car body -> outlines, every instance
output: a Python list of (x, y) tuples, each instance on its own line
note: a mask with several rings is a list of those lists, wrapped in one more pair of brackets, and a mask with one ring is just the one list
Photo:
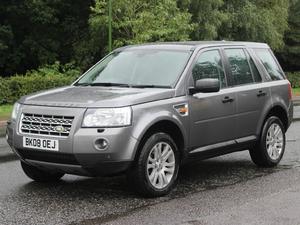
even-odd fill
[[(153, 75), (158, 82), (154, 85), (114, 85), (114, 83), (106, 83), (94, 86), (81, 81), (92, 75), (88, 75), (97, 65), (92, 68), (70, 86), (35, 93), (21, 98), (16, 106), (14, 118), (9, 121), (7, 129), (7, 141), (23, 163), (43, 170), (88, 176), (111, 175), (129, 171), (137, 161), (142, 147), (153, 132), (162, 132), (170, 137), (178, 150), (179, 165), (193, 159), (204, 159), (236, 151), (254, 148), (260, 140), (264, 124), (270, 115), (279, 118), (285, 133), (292, 120), (293, 109), (290, 85), (272, 52), (267, 44), (260, 43), (219, 41), (221, 42), (187, 42), (147, 44), (120, 48), (113, 52), (117, 58), (123, 57), (120, 66), (132, 53), (135, 60), (140, 60), (149, 50), (155, 55), (146, 59), (155, 63), (155, 57), (164, 57), (156, 54), (169, 54), (163, 65), (153, 66)], [(84, 124), (97, 124), (97, 113), (103, 118), (110, 117), (110, 114), (118, 115), (117, 120), (127, 121), (126, 125), (100, 125), (89, 127)], [(160, 85), (160, 79), (167, 83), (168, 77), (174, 82), (168, 86)], [(106, 64), (101, 70), (113, 70), (117, 66)], [(167, 68), (181, 72), (172, 77)], [(140, 66), (140, 74), (149, 69), (146, 62), (144, 67)], [(173, 56), (171, 52), (184, 52), (185, 55)], [(155, 71), (166, 72), (166, 78), (161, 74), (156, 75)], [(169, 190), (160, 193), (166, 194)], [(138, 66), (144, 63), (140, 61)], [(127, 79), (122, 77), (122, 81)]]

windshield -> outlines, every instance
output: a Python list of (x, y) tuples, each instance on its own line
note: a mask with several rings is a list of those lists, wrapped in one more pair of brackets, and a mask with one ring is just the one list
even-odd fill
[(115, 85), (122, 86), (129, 86), (162, 87), (172, 87), (176, 82), (183, 70), (190, 56), (191, 52), (187, 51), (159, 50), (127, 50), (120, 52), (113, 52), (97, 64), (80, 79), (75, 85), (95, 85), (111, 86)]

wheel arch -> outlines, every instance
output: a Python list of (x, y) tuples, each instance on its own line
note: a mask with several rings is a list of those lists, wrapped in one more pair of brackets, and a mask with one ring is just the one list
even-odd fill
[(263, 126), (266, 120), (271, 116), (275, 116), (279, 118), (283, 124), (286, 132), (289, 126), (288, 112), (286, 110), (282, 105), (278, 104), (275, 105), (273, 105), (265, 114), (263, 122), (261, 123), (259, 132), (261, 132)]
[(187, 138), (180, 123), (174, 119), (166, 118), (161, 118), (158, 120), (152, 121), (143, 131), (139, 136), (139, 140), (138, 145), (136, 149), (134, 158), (136, 159), (141, 149), (148, 137), (157, 132), (162, 132), (167, 134), (170, 135), (173, 140), (176, 144), (180, 153), (181, 160), (184, 156), (187, 143)]

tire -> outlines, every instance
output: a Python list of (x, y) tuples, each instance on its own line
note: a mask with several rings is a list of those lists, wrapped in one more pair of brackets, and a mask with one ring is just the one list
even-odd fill
[(35, 181), (40, 182), (54, 182), (59, 180), (65, 175), (62, 173), (53, 172), (42, 170), (40, 169), (31, 165), (25, 163), (21, 161), (21, 165), (24, 172), (28, 177)]
[(155, 133), (148, 138), (145, 142), (141, 148), (141, 150), (137, 156), (135, 162), (133, 166), (129, 171), (127, 175), (129, 181), (131, 185), (137, 192), (146, 197), (156, 197), (163, 196), (169, 193), (175, 185), (177, 178), (179, 167), (179, 151), (175, 143), (171, 137), (167, 134), (163, 133)]
[(262, 167), (275, 167), (279, 163), (283, 156), (285, 149), (286, 140), (285, 133), (285, 129), (280, 119), (275, 116), (270, 116), (265, 122), (261, 134), (260, 138), (254, 148), (250, 149), (250, 155), (252, 160), (257, 166)]

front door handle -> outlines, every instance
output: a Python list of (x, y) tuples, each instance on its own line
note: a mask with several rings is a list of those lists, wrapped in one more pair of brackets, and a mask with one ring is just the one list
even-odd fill
[(224, 97), (225, 98), (221, 101), (224, 103), (230, 103), (234, 101), (234, 98), (229, 98), (231, 97), (228, 96)]
[(266, 92), (265, 92), (261, 90), (257, 93), (257, 97), (259, 97), (266, 96)]

